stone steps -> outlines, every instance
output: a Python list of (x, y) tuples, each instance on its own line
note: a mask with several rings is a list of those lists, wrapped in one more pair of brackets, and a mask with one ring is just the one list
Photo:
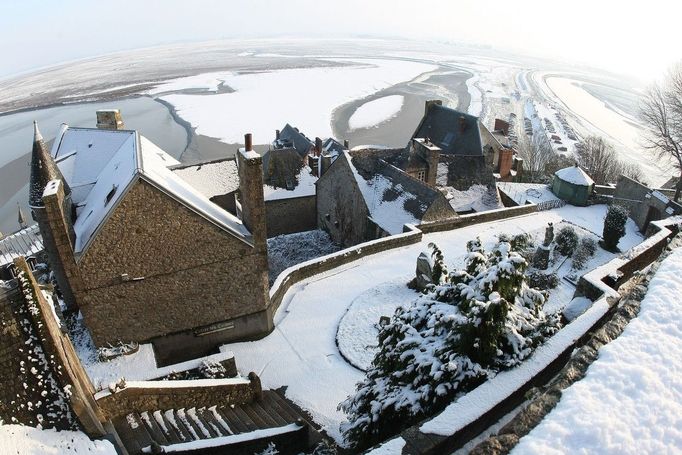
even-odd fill
[[(268, 429), (275, 429), (296, 423), (304, 427), (309, 427), (300, 413), (274, 391), (264, 391), (261, 399), (245, 404), (228, 406), (192, 408), (188, 409), (147, 411), (138, 413), (133, 413), (114, 419), (113, 422), (128, 452), (132, 454), (142, 453), (143, 449), (149, 450), (153, 446), (170, 446), (198, 440), (211, 439)], [(308, 432), (297, 431), (298, 437), (304, 437)], [(306, 439), (302, 444), (308, 444)]]

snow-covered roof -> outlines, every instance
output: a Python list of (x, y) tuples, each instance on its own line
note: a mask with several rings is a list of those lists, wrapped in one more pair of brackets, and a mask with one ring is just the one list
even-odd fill
[(37, 253), (43, 249), (43, 243), (38, 229), (38, 225), (35, 224), (0, 239), (0, 267), (10, 263), (17, 257), (22, 256), (30, 256)]
[[(369, 216), (377, 225), (390, 234), (402, 233), (404, 224), (420, 224), (420, 219), (411, 211), (406, 208), (406, 203), (412, 202), (420, 206), (427, 203), (420, 201), (418, 197), (408, 191), (399, 183), (394, 182), (384, 174), (376, 173), (367, 180), (359, 173), (351, 158), (350, 152), (345, 151), (340, 154), (338, 159), (342, 159), (347, 162), (357, 183), (369, 212)], [(420, 207), (424, 211), (429, 207)]]
[(295, 187), (290, 190), (286, 188), (278, 188), (265, 184), (264, 187), (264, 197), (265, 201), (312, 196), (316, 195), (316, 185), (317, 177), (311, 174), (310, 169), (306, 166), (302, 166), (297, 177), (297, 183)]
[(547, 184), (527, 183), (505, 182), (498, 182), (497, 185), (498, 189), (512, 199), (519, 205), (524, 205), (528, 203), (532, 203), (537, 204), (543, 202), (551, 201), (560, 199), (552, 193), (551, 188)]
[(573, 185), (589, 186), (594, 184), (594, 182), (579, 166), (575, 165), (575, 166), (568, 167), (555, 172), (555, 176), (568, 183), (575, 184)]
[(232, 158), (217, 161), (213, 161), (186, 166), (171, 168), (173, 172), (200, 192), (205, 196), (209, 198), (230, 193), (239, 188), (239, 179), (236, 161)]
[[(167, 168), (180, 163), (135, 131), (113, 131), (97, 129), (74, 128), (73, 135), (68, 127), (61, 131), (53, 153), (68, 183), (93, 181), (87, 184), (90, 190), (78, 194), (80, 209), (73, 227), (76, 237), (74, 249), (76, 253), (83, 253), (108, 215), (138, 178), (143, 179), (210, 221), (248, 243), (251, 235), (240, 220), (211, 202), (207, 197), (173, 172)], [(93, 150), (97, 153), (93, 158), (87, 155)], [(72, 149), (76, 152), (71, 154), (68, 149)]]

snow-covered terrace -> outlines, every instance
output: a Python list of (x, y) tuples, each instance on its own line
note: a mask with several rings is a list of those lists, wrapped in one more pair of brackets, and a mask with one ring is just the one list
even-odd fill
[[(286, 396), (309, 411), (331, 436), (340, 441), (339, 424), (345, 420), (343, 413), (337, 410), (337, 405), (353, 392), (357, 382), (362, 379), (364, 373), (350, 365), (342, 356), (336, 344), (337, 329), (343, 316), (354, 302), (367, 301), (367, 295), (380, 287), (382, 293), (392, 289), (397, 304), (409, 304), (416, 295), (404, 286), (413, 276), (417, 256), (431, 241), (441, 246), (450, 267), (462, 265), (466, 242), (478, 236), (486, 243), (493, 242), (499, 233), (515, 234), (543, 230), (548, 222), (558, 223), (566, 219), (588, 231), (601, 232), (606, 206), (593, 206), (585, 208), (566, 206), (561, 208), (508, 219), (475, 225), (455, 230), (424, 235), (420, 243), (375, 254), (318, 275), (294, 285), (285, 296), (275, 318), (276, 328), (270, 335), (259, 341), (226, 345), (220, 349), (234, 352), (241, 372), (255, 371), (261, 378), (264, 388), (287, 387)], [(626, 235), (619, 245), (622, 250), (630, 249), (642, 241), (633, 222), (628, 220)], [(365, 326), (357, 326), (357, 336), (372, 328)], [(353, 336), (353, 328), (346, 325), (344, 329), (345, 336)], [(602, 255), (604, 263), (614, 256)]]

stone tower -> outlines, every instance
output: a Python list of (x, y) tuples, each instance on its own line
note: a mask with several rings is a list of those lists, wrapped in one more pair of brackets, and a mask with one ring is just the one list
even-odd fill
[(77, 308), (78, 304), (74, 289), (80, 287), (80, 276), (75, 261), (73, 250), (75, 235), (73, 228), (73, 207), (71, 201), (71, 190), (54, 160), (47, 149), (36, 122), (34, 122), (34, 137), (31, 162), (31, 171), (29, 187), (29, 204), (33, 218), (38, 224), (50, 265), (65, 301), (68, 307)]

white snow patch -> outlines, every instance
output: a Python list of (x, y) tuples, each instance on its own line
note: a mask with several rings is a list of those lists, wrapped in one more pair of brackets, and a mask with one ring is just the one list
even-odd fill
[(578, 165), (572, 166), (559, 170), (555, 172), (555, 176), (568, 183), (584, 186), (588, 186), (594, 184), (594, 182)]
[(591, 306), (593, 302), (589, 299), (585, 297), (576, 297), (569, 302), (566, 306), (562, 312), (565, 317), (568, 321), (572, 321), (583, 313)]
[(397, 115), (402, 108), (405, 98), (401, 95), (391, 95), (370, 101), (357, 108), (349, 120), (349, 126), (351, 130), (355, 129), (372, 127), (391, 119)]
[(229, 193), (238, 189), (239, 185), (239, 178), (236, 165), (235, 160), (224, 160), (222, 161), (205, 163), (176, 169), (172, 169), (174, 173), (208, 198)]
[(367, 455), (393, 455), (401, 453), (403, 448), (406, 444), (406, 441), (401, 437), (399, 437), (394, 439), (390, 440), (371, 450), (367, 452)]
[(607, 454), (678, 453), (682, 444), (682, 436), (679, 430), (682, 426), (682, 377), (679, 372), (682, 367), (682, 321), (679, 317), (682, 307), (679, 296), (682, 291), (682, 249), (678, 248), (664, 261), (651, 281), (637, 317), (630, 322), (619, 337), (599, 350), (599, 357), (588, 369), (585, 378), (563, 391), (561, 400), (551, 413), (515, 447), (513, 454), (601, 453)]
[(339, 67), (323, 67), (291, 69), (243, 74), (227, 73), (193, 78), (186, 78), (175, 81), (174, 91), (180, 87), (187, 89), (199, 85), (203, 88), (216, 89), (218, 79), (233, 88), (235, 92), (210, 95), (178, 94), (163, 96), (164, 100), (172, 104), (180, 116), (197, 128), (196, 133), (220, 139), (226, 143), (242, 143), (244, 131), (252, 131), (255, 143), (269, 143), (274, 130), (287, 122), (295, 124), (303, 131), (314, 131), (319, 137), (332, 137), (331, 114), (335, 108), (352, 100), (366, 97), (395, 84), (410, 80), (422, 73), (433, 70), (436, 66), (426, 64), (404, 61), (373, 59), (355, 59), (351, 61), (338, 60), (355, 65)]
[(81, 431), (69, 431), (43, 430), (32, 427), (19, 425), (8, 425), (0, 424), (0, 446), (2, 453), (8, 454), (13, 453), (27, 455), (49, 455), (76, 454), (89, 453), (105, 455), (117, 455), (116, 448), (108, 441), (102, 440), (92, 441)]

